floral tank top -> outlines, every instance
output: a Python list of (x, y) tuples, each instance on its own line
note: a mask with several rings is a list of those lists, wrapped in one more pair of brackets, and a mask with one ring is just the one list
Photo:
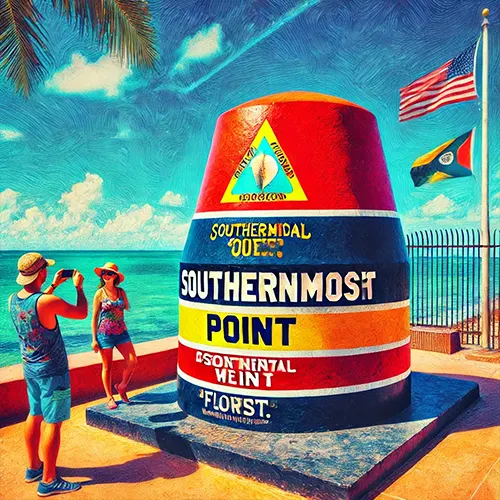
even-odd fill
[(68, 370), (68, 361), (63, 339), (57, 321), (54, 329), (46, 329), (40, 322), (37, 311), (37, 302), (43, 293), (35, 293), (25, 298), (20, 298), (14, 293), (10, 299), (10, 314), (19, 339), (25, 378), (41, 378), (65, 374)]
[(98, 329), (97, 333), (107, 335), (119, 335), (127, 331), (124, 319), (124, 313), (125, 305), (120, 289), (118, 299), (114, 301), (109, 298), (104, 290), (102, 290), (102, 295), (101, 306), (98, 325)]

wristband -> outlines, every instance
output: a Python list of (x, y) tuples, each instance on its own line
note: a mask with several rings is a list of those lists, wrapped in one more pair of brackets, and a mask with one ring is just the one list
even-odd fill
[(57, 287), (57, 285), (54, 285), (52, 282), (50, 286), (51, 287), (55, 290)]

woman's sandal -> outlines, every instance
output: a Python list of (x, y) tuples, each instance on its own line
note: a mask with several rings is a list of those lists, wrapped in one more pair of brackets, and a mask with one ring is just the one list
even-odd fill
[(118, 408), (118, 406), (113, 397), (112, 397), (108, 400), (107, 405), (108, 409), (113, 410)]
[(120, 391), (118, 388), (118, 384), (115, 384), (114, 387), (117, 392), (120, 396), (123, 402), (124, 401), (126, 403), (130, 403), (130, 401), (126, 393), (126, 391)]

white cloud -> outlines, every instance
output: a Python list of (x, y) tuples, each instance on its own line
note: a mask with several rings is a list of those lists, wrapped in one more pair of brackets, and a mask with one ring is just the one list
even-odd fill
[(124, 82), (126, 78), (132, 74), (132, 70), (118, 58), (105, 55), (94, 63), (90, 63), (80, 54), (76, 53), (72, 55), (72, 60), (70, 65), (54, 73), (44, 84), (47, 89), (62, 93), (73, 94), (84, 94), (99, 91), (104, 92), (107, 97), (115, 97), (119, 95), (120, 85)]
[(19, 131), (17, 130), (12, 127), (4, 126), (0, 126), (0, 140), (7, 141), (13, 141), (21, 139), (24, 135)]
[(40, 228), (46, 224), (47, 218), (45, 214), (39, 208), (35, 206), (30, 208), (25, 211), (24, 217), (14, 221), (10, 226), (10, 232), (14, 235), (18, 235), (24, 232), (29, 233), (33, 231), (36, 231)]
[(8, 188), (1, 192), (0, 193), (0, 224), (6, 223), (18, 210), (17, 201), (20, 193), (16, 192), (9, 188)]
[(454, 201), (453, 201), (441, 193), (440, 195), (425, 204), (422, 208), (422, 213), (427, 216), (443, 215), (449, 214), (457, 210), (457, 207)]
[(20, 194), (10, 189), (0, 192), (0, 237), (5, 248), (86, 249), (180, 249), (184, 244), (190, 224), (186, 220), (184, 216), (161, 209), (157, 211), (149, 204), (140, 205), (134, 204), (125, 210), (119, 211), (103, 225), (97, 222), (95, 211), (88, 208), (102, 199), (102, 178), (95, 174), (87, 173), (84, 181), (74, 184), (70, 190), (62, 195), (59, 202), (64, 211), (59, 215), (54, 209), (56, 204), (50, 203), (46, 210), (37, 206), (30, 207), (17, 219), (10, 217), (18, 209), (17, 200)]
[(141, 207), (133, 205), (126, 211), (122, 213), (118, 210), (114, 219), (107, 221), (103, 229), (103, 233), (129, 233), (141, 230), (145, 223), (153, 217), (153, 206), (146, 204)]
[(172, 206), (183, 206), (185, 202), (185, 197), (180, 194), (177, 194), (172, 191), (167, 191), (161, 199), (160, 202), (161, 205)]
[(500, 207), (495, 209), (490, 213), (495, 217), (500, 217)]
[(103, 179), (97, 174), (86, 173), (84, 181), (74, 184), (69, 192), (63, 193), (58, 203), (65, 205), (67, 210), (70, 214), (79, 215), (86, 214), (89, 210), (90, 205), (101, 200), (102, 198), (102, 189)]
[(479, 208), (475, 208), (468, 211), (466, 218), (465, 216), (465, 221), (470, 222), (478, 222), (481, 220), (481, 216)]
[(193, 35), (184, 39), (179, 50), (180, 57), (174, 66), (170, 74), (187, 70), (190, 64), (194, 62), (208, 62), (222, 53), (223, 33), (220, 24), (213, 24), (208, 27), (203, 28)]
[(17, 192), (9, 188), (8, 188), (1, 192), (0, 193), (0, 208), (9, 208), (16, 205), (17, 199), (18, 198), (20, 193)]

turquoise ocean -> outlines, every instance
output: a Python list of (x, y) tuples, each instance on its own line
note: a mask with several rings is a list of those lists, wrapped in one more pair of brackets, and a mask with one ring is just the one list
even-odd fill
[[(89, 316), (83, 320), (71, 320), (60, 318), (60, 325), (68, 354), (87, 352), (91, 351), (91, 309), (93, 296), (99, 284), (99, 279), (94, 272), (94, 268), (110, 261), (115, 262), (126, 277), (122, 285), (127, 293), (131, 307), (130, 311), (126, 311), (125, 318), (132, 340), (136, 343), (175, 336), (178, 332), (178, 277), (181, 251), (139, 251), (135, 252), (115, 251), (45, 251), (44, 255), (57, 261), (54, 267), (50, 267), (46, 285), (50, 284), (55, 272), (62, 268), (79, 270), (85, 277), (84, 288), (89, 304)], [(8, 297), (20, 288), (15, 281), (17, 274), (17, 260), (23, 252), (0, 252), (0, 367), (20, 363), (19, 341), (7, 309)], [(72, 281), (69, 280), (59, 286), (56, 293), (71, 303), (76, 303), (76, 294)]]

